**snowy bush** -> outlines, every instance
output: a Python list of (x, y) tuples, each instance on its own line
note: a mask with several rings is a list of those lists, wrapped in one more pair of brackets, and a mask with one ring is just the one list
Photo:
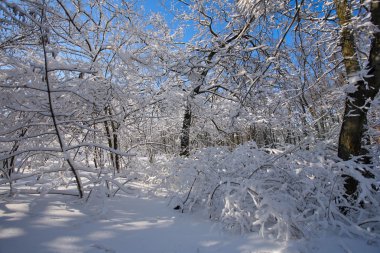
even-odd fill
[[(244, 232), (257, 231), (263, 236), (273, 237), (285, 240), (292, 238), (309, 237), (328, 226), (332, 226), (339, 231), (351, 234), (373, 232), (379, 224), (379, 195), (374, 188), (375, 182), (373, 178), (366, 178), (359, 171), (367, 170), (374, 174), (378, 173), (379, 168), (360, 165), (352, 161), (343, 162), (336, 157), (332, 145), (324, 143), (313, 145), (290, 146), (277, 149), (269, 149), (257, 148), (254, 142), (239, 146), (231, 151), (227, 148), (222, 147), (202, 149), (196, 152), (192, 158), (178, 158), (172, 161), (170, 165), (173, 169), (173, 176), (168, 183), (171, 187), (172, 198), (171, 206), (184, 212), (206, 210), (209, 218), (221, 222), (226, 229), (238, 232)], [(354, 199), (345, 198), (344, 179), (343, 175), (351, 175), (359, 181), (358, 197)]]

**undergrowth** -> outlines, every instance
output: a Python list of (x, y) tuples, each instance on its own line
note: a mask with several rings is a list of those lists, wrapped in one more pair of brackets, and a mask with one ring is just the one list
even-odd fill
[[(358, 163), (354, 160), (344, 161), (337, 158), (333, 145), (323, 142), (313, 145), (288, 146), (275, 149), (258, 148), (255, 143), (251, 142), (231, 150), (225, 147), (206, 148), (198, 151), (189, 158), (175, 158), (169, 161), (156, 164), (151, 168), (162, 173), (161, 183), (169, 192), (171, 206), (184, 212), (200, 211), (205, 210), (207, 216), (211, 219), (219, 222), (228, 230), (241, 233), (257, 231), (263, 236), (285, 240), (312, 236), (325, 229), (331, 228), (341, 233), (371, 236), (377, 236), (380, 231), (380, 208), (378, 183), (375, 178), (379, 179), (379, 165), (368, 166)], [(353, 177), (359, 182), (357, 193), (351, 196), (345, 196), (345, 178), (348, 174)], [(370, 171), (375, 177), (366, 179), (360, 171)], [(374, 155), (376, 160), (374, 164), (378, 164), (378, 156)]]

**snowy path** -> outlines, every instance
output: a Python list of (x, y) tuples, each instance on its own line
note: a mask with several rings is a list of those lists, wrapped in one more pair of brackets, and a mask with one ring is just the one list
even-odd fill
[[(343, 246), (338, 243), (324, 242), (322, 247), (318, 246), (318, 242), (308, 243), (277, 243), (262, 239), (255, 235), (241, 236), (224, 233), (218, 226), (207, 220), (194, 216), (180, 213), (167, 207), (165, 201), (149, 198), (141, 198), (130, 196), (120, 196), (107, 201), (108, 210), (94, 210), (90, 206), (85, 208), (71, 197), (56, 196), (34, 197), (34, 200), (29, 197), (8, 201), (0, 200), (0, 253), (42, 253), (46, 252), (69, 253), (117, 253), (190, 253), (217, 252), (221, 253), (286, 252), (310, 252), (315, 250), (319, 252), (351, 252), (342, 249), (346, 247), (351, 248), (352, 252), (376, 252), (375, 247), (352, 242), (353, 245)], [(355, 251), (355, 245), (359, 251)]]
[[(73, 253), (83, 252), (90, 253), (105, 252), (158, 253), (214, 252), (249, 252), (246, 238), (224, 234), (217, 227), (207, 220), (195, 219), (195, 217), (172, 210), (166, 206), (165, 202), (156, 199), (140, 198), (128, 196), (117, 197), (108, 201), (108, 209), (102, 214), (97, 213), (90, 207), (84, 208), (78, 203), (69, 202), (73, 198), (60, 196), (57, 202), (57, 196), (47, 196), (43, 198), (36, 197), (34, 201), (26, 199), (13, 201), (1, 204), (0, 227), (0, 253), (52, 252)], [(261, 243), (260, 247), (262, 252), (276, 248), (280, 249), (280, 245)]]

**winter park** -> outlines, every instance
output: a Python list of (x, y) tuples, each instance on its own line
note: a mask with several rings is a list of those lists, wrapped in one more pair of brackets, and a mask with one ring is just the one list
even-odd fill
[(109, 0), (0, 0), (0, 253), (328, 253), (380, 253), (380, 2), (376, 0)]

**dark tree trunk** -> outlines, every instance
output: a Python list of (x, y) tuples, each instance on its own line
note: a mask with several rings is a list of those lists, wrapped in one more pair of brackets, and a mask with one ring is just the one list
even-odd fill
[[(119, 149), (118, 140), (118, 136), (117, 132), (118, 128), (115, 123), (111, 123), (113, 131), (113, 137), (114, 149), (117, 150)], [(121, 168), (120, 157), (118, 154), (114, 154), (116, 170), (119, 174), (121, 172)]]
[[(10, 178), (15, 169), (15, 161), (16, 157), (15, 156), (11, 156), (13, 157), (4, 160), (3, 162), (4, 166), (2, 167), (7, 168), (6, 170)], [(10, 154), (11, 154), (17, 151), (20, 146), (20, 141), (15, 141), (15, 142), (11, 150)], [(20, 133), (19, 138), (20, 138), (24, 137), (28, 129), (27, 128), (23, 128)]]
[[(118, 137), (117, 132), (119, 127), (118, 123), (113, 122), (115, 121), (109, 121), (111, 122), (105, 121), (104, 124), (108, 142), (108, 146), (113, 149), (118, 150)], [(111, 152), (110, 155), (110, 159), (112, 163), (112, 165), (114, 169), (118, 173), (120, 173), (121, 169), (120, 160), (120, 156)], [(105, 108), (105, 110), (106, 114), (112, 117), (112, 112), (110, 106), (109, 106)]]
[(367, 108), (365, 110), (367, 100), (360, 88), (361, 87), (365, 86), (364, 82), (358, 82), (358, 91), (354, 93), (348, 94), (346, 99), (344, 115), (339, 140), (338, 156), (344, 160), (349, 160), (353, 156), (357, 156), (366, 154), (362, 147), (362, 138), (366, 121)]
[[(46, 29), (40, 25), (41, 40), (43, 49), (44, 63), (44, 79), (47, 88), (48, 102), (49, 109), (55, 130), (57, 138), (65, 160), (69, 166), (75, 178), (80, 199), (84, 197), (84, 191), (79, 173), (76, 169), (74, 163), (70, 157), (68, 153), (67, 147), (64, 141), (64, 137), (61, 133), (57, 120), (53, 103), (53, 97), (49, 80), (48, 64), (47, 49), (48, 37)], [(46, 23), (46, 10), (44, 6), (41, 15), (41, 23), (44, 24)]]
[(188, 100), (186, 107), (183, 122), (181, 137), (181, 148), (180, 155), (183, 156), (189, 156), (190, 154), (190, 137), (191, 117), (192, 117), (191, 110), (191, 106), (189, 101)]
[[(365, 80), (361, 80), (356, 83), (357, 90), (353, 93), (347, 94), (344, 116), (339, 141), (339, 145), (338, 156), (344, 160), (348, 160), (352, 156), (365, 155), (366, 151), (362, 149), (362, 143), (366, 128), (367, 118), (367, 113), (372, 101), (378, 92), (380, 85), (380, 33), (378, 32), (374, 34), (374, 38), (372, 41), (369, 62), (367, 68), (369, 71)], [(353, 59), (356, 59), (354, 52), (349, 50), (355, 50), (354, 44), (352, 44), (350, 49), (346, 49), (346, 54), (343, 48), (342, 48), (345, 59), (345, 63), (348, 76), (353, 75), (357, 72), (359, 67), (357, 61), (353, 63)], [(373, 0), (371, 5), (372, 23), (379, 27), (380, 21), (380, 12), (379, 3)], [(354, 43), (353, 38), (351, 34), (347, 33), (342, 35), (342, 47), (344, 47), (345, 43), (348, 45), (348, 40)]]
[[(348, 160), (353, 156), (366, 155), (367, 151), (361, 147), (362, 145), (367, 127), (367, 112), (370, 107), (372, 101), (378, 92), (380, 85), (380, 33), (375, 31), (371, 44), (369, 60), (367, 67), (369, 71), (363, 80), (356, 81), (356, 91), (347, 94), (345, 105), (345, 109), (342, 126), (339, 139), (338, 156), (344, 160)], [(336, 0), (337, 13), (342, 27), (341, 43), (345, 66), (348, 77), (355, 76), (360, 69), (356, 54), (356, 49), (353, 35), (347, 25), (350, 20), (350, 11), (348, 2), (346, 0), (340, 1)], [(345, 184), (346, 194), (350, 196), (356, 192), (359, 182), (353, 177), (348, 175), (344, 175), (345, 179)], [(376, 1), (372, 1), (371, 5), (372, 23), (379, 28), (380, 20), (380, 3)], [(366, 171), (361, 173), (366, 177), (373, 177), (372, 173)], [(371, 162), (370, 158), (365, 156), (361, 162), (367, 163)]]

